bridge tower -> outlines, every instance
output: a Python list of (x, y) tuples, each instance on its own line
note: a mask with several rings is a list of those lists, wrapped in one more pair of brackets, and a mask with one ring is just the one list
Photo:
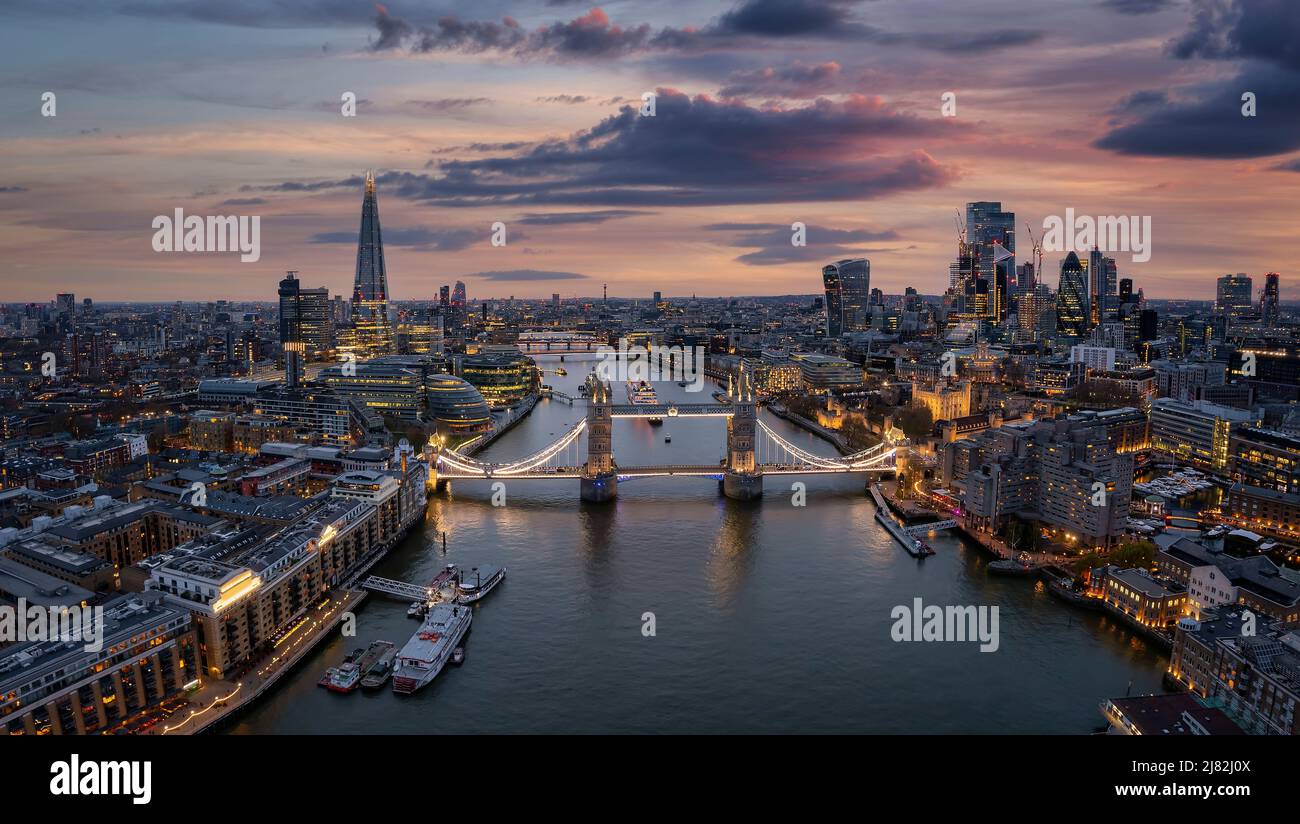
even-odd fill
[(594, 375), (587, 378), (588, 397), (587, 418), (587, 459), (580, 478), (580, 493), (582, 501), (601, 502), (612, 500), (617, 496), (617, 473), (614, 466), (612, 443), (612, 396), (610, 384)]
[(739, 371), (730, 382), (729, 392), (733, 411), (727, 422), (727, 455), (725, 471), (721, 484), (722, 490), (727, 497), (740, 500), (749, 500), (762, 496), (762, 474), (757, 464), (755, 454), (755, 442), (757, 426), (757, 403), (750, 379), (742, 361)]

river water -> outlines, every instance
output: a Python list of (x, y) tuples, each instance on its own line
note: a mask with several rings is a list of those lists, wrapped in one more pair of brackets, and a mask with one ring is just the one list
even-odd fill
[[(506, 506), (494, 506), (488, 481), (458, 481), (430, 500), (427, 521), (372, 571), (380, 576), (424, 583), (446, 563), (505, 565), (508, 578), (477, 606), (463, 667), (450, 667), (414, 697), (382, 691), (336, 695), (314, 685), (323, 670), (352, 649), (380, 637), (402, 644), (416, 628), (403, 603), (372, 594), (357, 612), (357, 636), (324, 642), (273, 690), (226, 729), (238, 733), (342, 733), (669, 732), (1088, 733), (1103, 724), (1097, 706), (1106, 697), (1159, 691), (1165, 656), (1150, 643), (1103, 614), (1083, 611), (1052, 598), (1036, 580), (988, 576), (984, 555), (949, 533), (930, 540), (938, 554), (920, 562), (909, 557), (877, 523), (861, 478), (844, 476), (768, 477), (762, 501), (741, 503), (722, 498), (713, 479), (647, 478), (621, 482), (617, 501), (602, 506), (579, 503), (577, 480), (515, 481), (506, 485)], [(713, 463), (726, 451), (724, 418), (676, 419), (654, 428), (641, 419), (615, 421), (614, 456), (622, 465)], [(893, 642), (891, 611), (920, 597), (924, 605), (998, 606), (999, 647), (981, 653), (977, 642)], [(530, 416), (479, 456), (503, 460), (529, 455), (555, 439), (584, 413), (585, 405), (543, 399)], [(818, 454), (835, 455), (831, 445), (765, 412), (764, 420), (789, 440)], [(574, 395), (588, 367), (570, 357), (567, 377), (547, 375), (547, 382)], [(655, 386), (663, 400), (710, 402), (709, 396), (663, 382)], [(806, 484), (806, 506), (793, 506), (791, 486), (798, 479)], [(654, 613), (654, 636), (643, 635), (644, 613)], [(447, 554), (436, 537), (447, 532)]]

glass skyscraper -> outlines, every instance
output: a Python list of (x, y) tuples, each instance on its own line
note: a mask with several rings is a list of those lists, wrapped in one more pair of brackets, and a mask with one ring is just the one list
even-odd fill
[(1015, 213), (1002, 211), (1001, 202), (968, 202), (966, 206), (966, 233), (968, 246), (977, 257), (976, 265), (978, 277), (986, 281), (989, 294), (986, 312), (991, 321), (1002, 322), (1007, 312), (1009, 286), (1014, 283), (1015, 261)]
[(372, 172), (367, 172), (358, 245), (357, 261), (351, 310), (352, 332), (348, 349), (361, 357), (371, 357), (393, 353), (393, 338), (388, 315), (388, 290), (374, 177)]
[(868, 328), (870, 317), (870, 262), (864, 258), (840, 260), (823, 268), (823, 279), (826, 296), (826, 303), (829, 337), (836, 338), (845, 332), (862, 331)]
[(1232, 320), (1251, 313), (1253, 306), (1253, 280), (1243, 272), (1237, 274), (1227, 274), (1217, 279), (1216, 298), (1216, 312), (1226, 315)]
[(324, 287), (303, 289), (296, 272), (291, 270), (279, 284), (279, 336), (285, 356), (286, 382), (289, 386), (297, 386), (301, 378), (301, 367), (304, 360), (328, 350), (332, 347), (332, 322), (328, 290)]
[(1057, 328), (1061, 334), (1081, 337), (1086, 333), (1090, 306), (1086, 273), (1085, 268), (1075, 252), (1071, 251), (1062, 262), (1056, 302)]

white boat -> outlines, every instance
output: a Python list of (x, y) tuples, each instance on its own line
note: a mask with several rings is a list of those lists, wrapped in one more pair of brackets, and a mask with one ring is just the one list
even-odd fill
[(420, 628), (402, 648), (398, 653), (396, 666), (393, 672), (393, 689), (395, 693), (410, 694), (427, 685), (439, 674), (468, 630), (472, 619), (472, 610), (465, 606), (454, 604), (441, 603), (431, 606)]
[[(659, 406), (657, 395), (652, 385), (646, 381), (628, 381), (626, 385), (627, 396), (629, 403), (635, 406)], [(663, 422), (662, 417), (652, 416), (646, 419), (651, 425), (659, 425)]]
[(469, 604), (481, 599), (487, 594), (504, 578), (506, 571), (504, 567), (497, 567), (489, 565), (485, 565), (481, 567), (475, 567), (461, 573), (457, 589), (456, 603)]

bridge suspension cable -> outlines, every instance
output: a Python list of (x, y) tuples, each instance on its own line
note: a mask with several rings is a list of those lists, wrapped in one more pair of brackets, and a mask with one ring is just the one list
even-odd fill
[(444, 451), (439, 456), (439, 461), (458, 471), (493, 476), (508, 476), (526, 473), (545, 463), (575, 442), (578, 437), (586, 428), (586, 418), (579, 420), (571, 429), (558, 439), (537, 452), (516, 461), (505, 463), (479, 461), (471, 457), (463, 455), (453, 450)]
[(764, 422), (760, 419), (757, 423), (760, 428), (776, 445), (801, 462), (823, 469), (859, 469), (883, 463), (893, 457), (896, 450), (882, 443), (862, 451), (837, 458), (832, 458), (816, 455), (793, 444), (783, 438)]

